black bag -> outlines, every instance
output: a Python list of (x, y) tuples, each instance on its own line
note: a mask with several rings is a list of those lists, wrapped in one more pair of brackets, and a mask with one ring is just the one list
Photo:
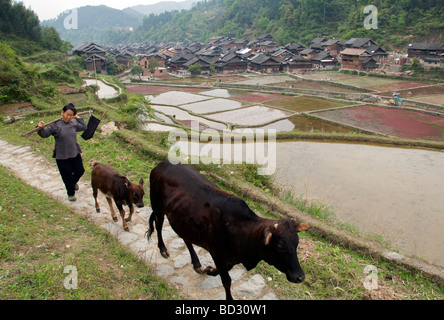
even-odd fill
[(97, 130), (98, 126), (103, 118), (107, 112), (106, 110), (101, 117), (100, 120), (95, 117), (92, 115), (91, 115), (87, 125), (87, 129), (83, 132), (81, 136), (84, 140), (88, 140), (92, 138), (93, 137), (96, 130)]
[(84, 140), (88, 140), (92, 138), (98, 126), (101, 121), (95, 117), (91, 115), (87, 125), (87, 129), (83, 132), (81, 136)]

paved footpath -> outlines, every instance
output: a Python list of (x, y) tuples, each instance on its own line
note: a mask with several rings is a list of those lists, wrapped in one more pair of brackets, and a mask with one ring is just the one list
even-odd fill
[[(14, 146), (0, 139), (0, 164), (10, 170), (28, 184), (45, 192), (54, 198), (72, 208), (74, 212), (86, 216), (88, 220), (111, 233), (122, 244), (127, 246), (141, 258), (153, 267), (157, 274), (179, 290), (184, 297), (191, 300), (214, 300), (225, 299), (225, 292), (219, 276), (215, 277), (197, 274), (192, 267), (189, 253), (182, 239), (177, 236), (166, 219), (163, 229), (163, 237), (170, 254), (170, 259), (165, 259), (161, 256), (157, 247), (157, 236), (155, 231), (149, 243), (144, 235), (148, 229), (148, 220), (152, 210), (147, 206), (136, 210), (133, 216), (133, 221), (129, 223), (130, 232), (123, 231), (120, 215), (119, 216), (117, 208), (118, 222), (113, 222), (105, 197), (99, 193), (99, 204), (101, 208), (101, 213), (96, 213), (89, 177), (83, 177), (79, 184), (80, 190), (76, 192), (77, 201), (72, 203), (67, 200), (66, 192), (55, 162), (51, 162), (42, 156), (32, 152), (30, 147)], [(277, 299), (271, 288), (272, 282), (258, 274), (246, 271), (241, 265), (237, 265), (230, 272), (232, 279), (232, 293), (235, 299), (260, 300), (258, 299), (273, 300)], [(203, 267), (214, 264), (209, 253), (199, 247), (195, 247)], [(145, 204), (149, 199), (149, 194), (145, 193)]]

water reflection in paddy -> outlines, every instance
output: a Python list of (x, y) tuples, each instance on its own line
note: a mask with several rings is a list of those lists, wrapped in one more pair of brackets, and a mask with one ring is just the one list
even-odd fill
[(306, 116), (301, 114), (291, 116), (287, 119), (277, 121), (267, 125), (258, 127), (262, 129), (273, 129), (279, 132), (286, 132), (294, 130), (298, 130), (304, 132), (311, 132), (334, 133), (352, 133), (358, 131), (351, 129), (338, 125)]
[(275, 109), (262, 106), (255, 106), (231, 111), (223, 112), (207, 116), (212, 119), (218, 120), (227, 123), (231, 123), (241, 125), (259, 125), (263, 124), (282, 118), (286, 117), (290, 115), (290, 113)]
[(338, 218), (343, 222), (349, 222), (365, 233), (385, 235), (394, 247), (407, 253), (419, 256), (444, 265), (444, 198), (442, 192), (444, 188), (444, 153), (431, 151), (381, 147), (351, 144), (311, 143), (301, 142), (278, 143), (277, 152), (277, 167), (276, 182), (280, 185), (293, 189), (296, 194), (304, 195), (310, 199), (316, 199), (333, 207)]
[(276, 107), (285, 109), (290, 111), (297, 112), (305, 112), (310, 111), (321, 110), (340, 107), (350, 105), (350, 103), (345, 101), (344, 102), (306, 96), (299, 96), (297, 97), (288, 97), (276, 100), (264, 102), (265, 105), (272, 107)]
[(162, 93), (158, 95), (153, 96), (149, 96), (145, 97), (150, 100), (152, 104), (159, 104), (176, 106), (184, 104), (187, 104), (200, 101), (211, 99), (210, 97), (184, 92), (178, 91), (170, 91), (168, 92)]
[(142, 130), (150, 131), (165, 132), (169, 132), (172, 130), (176, 129), (176, 127), (160, 124), (159, 123), (145, 122), (146, 123), (142, 123), (140, 126)]
[(285, 120), (280, 120), (264, 126), (258, 127), (261, 129), (265, 129), (265, 130), (269, 129), (276, 130), (276, 132), (280, 132), (291, 131), (295, 129), (296, 129), (294, 124), (289, 120), (287, 119), (283, 119)]
[(229, 98), (235, 96), (239, 94), (244, 91), (239, 90), (235, 90), (219, 89), (215, 89), (213, 90), (202, 92), (200, 94), (214, 97), (225, 98)]
[(214, 99), (210, 100), (184, 105), (180, 106), (194, 113), (201, 114), (211, 113), (230, 110), (241, 108), (242, 104), (240, 102), (226, 99)]
[(295, 129), (306, 132), (315, 132), (338, 133), (350, 133), (357, 132), (356, 130), (350, 129), (340, 125), (338, 125), (317, 119), (313, 118), (303, 115), (294, 115), (288, 118), (289, 121), (294, 124)]
[(200, 122), (211, 128), (222, 130), (227, 128), (228, 127), (224, 124), (208, 120), (201, 117), (194, 116), (189, 114), (188, 112), (175, 107), (163, 106), (157, 106), (153, 105), (152, 108), (155, 110), (174, 117), (179, 120), (191, 120)]
[(155, 112), (154, 115), (158, 118), (165, 122), (166, 123), (173, 124), (174, 122), (172, 119), (167, 116), (158, 112)]
[(99, 80), (88, 79), (84, 79), (86, 86), (94, 85), (98, 85), (100, 89), (97, 93), (98, 97), (101, 99), (107, 99), (115, 97), (119, 95), (119, 92), (114, 88), (106, 84)]

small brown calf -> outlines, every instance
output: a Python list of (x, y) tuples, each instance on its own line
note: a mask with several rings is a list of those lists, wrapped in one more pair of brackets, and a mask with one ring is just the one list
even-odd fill
[[(123, 227), (125, 231), (130, 231), (126, 222), (131, 221), (134, 210), (133, 204), (140, 208), (144, 207), (143, 199), (144, 193), (143, 186), (144, 182), (141, 177), (139, 184), (133, 184), (124, 176), (123, 176), (107, 165), (95, 163), (92, 170), (91, 183), (93, 191), (93, 194), (95, 201), (96, 210), (99, 214), (100, 208), (97, 199), (98, 190), (104, 193), (108, 202), (113, 220), (117, 223), (117, 217), (113, 209), (112, 200), (113, 199), (119, 211), (122, 218)], [(127, 205), (130, 209), (130, 213), (129, 217), (125, 219), (125, 212), (123, 209), (123, 205)]]

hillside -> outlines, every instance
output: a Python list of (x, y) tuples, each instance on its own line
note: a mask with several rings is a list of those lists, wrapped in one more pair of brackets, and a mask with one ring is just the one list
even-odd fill
[(59, 35), (55, 29), (50, 27), (42, 27), (38, 18), (35, 12), (25, 7), (22, 2), (14, 2), (11, 0), (0, 0), (0, 41), (6, 43), (12, 47), (15, 51), (21, 55), (29, 55), (46, 49), (53, 50), (66, 51), (69, 44), (61, 40)]
[(63, 83), (73, 85), (80, 85), (81, 80), (78, 76), (81, 60), (77, 58), (67, 59), (66, 54), (69, 44), (61, 40), (56, 30), (51, 27), (41, 27), (37, 16), (33, 11), (28, 9), (20, 2), (13, 2), (9, 0), (2, 0), (0, 6), (0, 109), (4, 104), (18, 102), (32, 102), (38, 109), (62, 101), (58, 84)]
[(125, 31), (125, 28), (137, 28), (142, 22), (143, 15), (132, 14), (102, 5), (100, 6), (86, 6), (78, 8), (77, 15), (78, 18), (77, 29), (73, 28), (69, 29), (65, 28), (65, 19), (69, 19), (70, 12), (62, 13), (55, 19), (47, 20), (42, 22), (42, 26), (47, 26), (54, 27), (59, 33), (61, 38), (70, 42), (74, 45), (82, 42), (89, 41), (105, 44), (111, 43), (107, 39), (114, 39), (114, 43), (122, 41), (128, 37), (128, 31)]
[[(67, 30), (64, 26), (64, 21), (68, 14), (61, 14), (56, 19), (45, 21), (41, 25), (54, 27), (60, 34), (62, 39), (70, 41), (73, 45), (88, 41), (97, 42), (105, 45), (134, 42), (153, 41), (196, 41), (207, 42), (212, 36), (232, 34), (237, 38), (254, 39), (265, 33), (270, 33), (278, 44), (286, 44), (292, 42), (300, 42), (305, 45), (315, 38), (320, 36), (347, 39), (353, 37), (370, 37), (379, 44), (389, 49), (405, 48), (410, 42), (442, 42), (444, 38), (444, 12), (443, 1), (437, 0), (380, 0), (376, 3), (378, 18), (378, 29), (367, 30), (364, 26), (364, 21), (369, 14), (364, 14), (364, 9), (368, 4), (368, 0), (205, 0), (201, 1), (187, 0), (183, 2), (166, 1), (151, 5), (141, 5), (119, 10), (103, 6), (85, 6), (78, 9), (78, 29)], [(132, 27), (134, 32), (123, 30), (127, 27)]]
[(134, 11), (148, 17), (151, 13), (157, 15), (169, 11), (175, 11), (188, 10), (192, 8), (193, 4), (200, 0), (186, 0), (181, 2), (175, 1), (163, 1), (150, 5), (138, 5), (124, 9), (122, 10), (128, 13)]
[[(162, 14), (164, 12), (188, 10), (199, 0), (186, 0), (181, 2), (173, 1), (164, 1), (151, 5), (139, 5), (120, 10), (103, 5), (99, 6), (85, 6), (78, 8), (77, 14), (78, 20), (77, 28), (67, 29), (65, 26), (65, 20), (70, 18), (71, 12), (61, 13), (57, 18), (43, 21), (41, 25), (53, 27), (59, 32), (61, 38), (70, 42), (74, 45), (84, 42), (95, 42), (107, 45), (117, 44), (123, 42), (127, 42), (132, 33), (129, 28), (135, 29), (141, 25), (145, 16)], [(68, 23), (73, 23), (69, 19)]]
[(342, 38), (359, 37), (370, 37), (382, 45), (391, 48), (405, 47), (411, 41), (442, 41), (444, 32), (444, 10), (442, 1), (430, 0), (423, 1), (415, 0), (397, 0), (393, 1), (383, 0), (378, 1), (376, 5), (378, 10), (378, 30), (368, 30), (364, 28), (364, 21), (367, 15), (364, 11), (364, 7), (369, 4), (367, 0), (210, 0), (198, 3), (190, 11), (175, 13), (169, 12), (145, 18), (142, 26), (137, 29), (132, 38), (133, 42), (149, 39), (160, 41), (177, 41), (194, 40), (206, 42), (211, 36), (234, 34), (239, 38), (253, 39), (262, 34), (267, 33), (271, 34), (276, 42), (283, 44), (291, 42), (300, 42), (306, 45), (313, 39), (322, 35), (330, 37)]

